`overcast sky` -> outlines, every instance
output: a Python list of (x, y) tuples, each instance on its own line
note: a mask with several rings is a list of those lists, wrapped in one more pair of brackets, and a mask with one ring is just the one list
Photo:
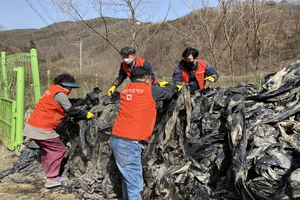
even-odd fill
[[(52, 5), (50, 0), (1, 0), (0, 13), (0, 24), (1, 30), (22, 29), (33, 28), (38, 29), (57, 22), (62, 21), (69, 21), (72, 19), (65, 16), (58, 12)], [(167, 20), (173, 20), (179, 17), (181, 17), (193, 11), (185, 5), (181, 0), (172, 0), (172, 7), (169, 12)], [(152, 18), (143, 19), (142, 17), (140, 18), (141, 22), (142, 20), (154, 22), (162, 21), (166, 14), (168, 6), (169, 0), (156, 0), (161, 2), (156, 5), (157, 10), (156, 14), (152, 16)], [(89, 11), (85, 18), (85, 19), (89, 19), (99, 17), (99, 15)], [(113, 14), (115, 15), (110, 17), (124, 18), (128, 18), (128, 16)], [(87, 4), (90, 0), (80, 0), (80, 2)]]

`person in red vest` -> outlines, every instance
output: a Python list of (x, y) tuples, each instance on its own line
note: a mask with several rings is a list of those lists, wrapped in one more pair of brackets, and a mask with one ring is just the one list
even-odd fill
[(186, 49), (185, 50), (182, 55), (183, 59), (180, 61), (179, 65), (175, 67), (172, 78), (173, 81), (178, 82), (176, 81), (187, 83), (192, 91), (199, 89), (205, 89), (205, 81), (215, 82), (217, 81), (219, 76), (217, 72), (215, 70), (207, 61), (199, 59), (198, 57), (199, 53), (198, 50), (190, 47)]
[(151, 74), (149, 68), (143, 67), (132, 68), (131, 77), (132, 83), (125, 86), (123, 90), (120, 93), (120, 105), (117, 117), (115, 121), (109, 143), (110, 149), (112, 150), (117, 166), (123, 177), (122, 186), (123, 200), (142, 200), (141, 193), (143, 190), (143, 178), (141, 158), (143, 147), (144, 149), (144, 142), (149, 140), (152, 134), (156, 120), (156, 101), (168, 99), (172, 98), (176, 91), (178, 91), (184, 86), (178, 86), (174, 85), (166, 88), (158, 87), (153, 85)]
[(61, 140), (59, 134), (55, 131), (64, 118), (66, 113), (69, 117), (73, 117), (77, 119), (89, 119), (94, 117), (93, 113), (87, 111), (74, 108), (70, 102), (68, 96), (73, 88), (79, 88), (80, 86), (76, 84), (74, 77), (68, 74), (61, 74), (54, 79), (54, 84), (50, 86), (37, 103), (26, 124), (22, 133), (25, 136), (34, 140), (41, 150), (41, 160), (42, 168), (45, 173), (46, 179), (45, 187), (49, 188), (61, 185), (62, 181), (67, 181), (67, 178), (59, 176), (62, 161), (66, 154), (66, 148)]
[(155, 83), (157, 82), (153, 73), (151, 64), (149, 62), (142, 58), (138, 57), (135, 55), (136, 51), (135, 48), (134, 48), (130, 46), (127, 46), (121, 49), (121, 54), (123, 61), (121, 64), (119, 71), (118, 77), (117, 78), (113, 83), (110, 89), (108, 90), (107, 95), (110, 96), (112, 95), (116, 88), (120, 86), (127, 77), (131, 78), (130, 75), (132, 69), (136, 67), (141, 67), (143, 66), (149, 69), (150, 70), (152, 82)]

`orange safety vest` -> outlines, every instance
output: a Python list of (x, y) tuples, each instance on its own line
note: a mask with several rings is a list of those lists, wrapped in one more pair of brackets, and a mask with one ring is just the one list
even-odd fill
[[(130, 78), (131, 76), (131, 70), (128, 64), (124, 61), (122, 63), (122, 68), (126, 75)], [(144, 63), (146, 60), (142, 58), (139, 57), (135, 57), (135, 66), (133, 67), (143, 67)], [(153, 83), (157, 83), (157, 81), (154, 76), (154, 80)]]
[(114, 135), (135, 140), (149, 140), (152, 134), (156, 120), (156, 103), (152, 96), (152, 86), (146, 83), (132, 83), (124, 87), (124, 88), (120, 93), (120, 101), (121, 105), (115, 122), (112, 131), (112, 135)]
[[(198, 83), (200, 89), (205, 89), (205, 79), (204, 81), (205, 76), (206, 64), (205, 60), (198, 59), (198, 66), (196, 67), (195, 74), (196, 79)], [(182, 66), (180, 66), (182, 71), (182, 82), (187, 83), (189, 83), (189, 71), (185, 68)]]
[(40, 99), (39, 102), (35, 105), (34, 109), (27, 122), (30, 125), (38, 128), (52, 130), (56, 129), (59, 124), (63, 119), (65, 115), (65, 111), (63, 107), (56, 102), (55, 102), (54, 98), (57, 93), (62, 92), (66, 94), (68, 96), (70, 92), (62, 87), (58, 85), (51, 85), (48, 89)]

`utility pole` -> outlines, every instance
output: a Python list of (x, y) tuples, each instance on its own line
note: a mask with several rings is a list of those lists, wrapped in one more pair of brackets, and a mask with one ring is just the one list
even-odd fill
[(71, 45), (75, 45), (79, 47), (80, 49), (80, 74), (82, 74), (82, 40), (81, 36), (78, 36), (78, 37), (80, 41), (80, 43), (78, 44), (74, 43), (70, 43)]
[(79, 36), (78, 36), (80, 40), (80, 48), (79, 46), (80, 50), (80, 74), (82, 74), (82, 38)]

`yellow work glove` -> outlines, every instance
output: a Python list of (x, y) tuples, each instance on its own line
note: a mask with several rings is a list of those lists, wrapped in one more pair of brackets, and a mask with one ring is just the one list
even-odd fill
[(164, 82), (159, 82), (159, 86), (162, 87), (166, 87), (164, 86), (170, 82), (162, 81)]
[(110, 96), (111, 96), (114, 91), (115, 91), (116, 87), (117, 86), (112, 85), (114, 86), (110, 86), (112, 87), (108, 90), (107, 95)]
[(178, 92), (184, 87), (180, 85), (176, 85), (177, 87), (177, 92)]
[(209, 76), (204, 79), (205, 80), (212, 82), (215, 82), (215, 78), (211, 76)]
[(86, 118), (89, 119), (90, 119), (94, 117), (94, 114), (90, 112), (87, 112)]

